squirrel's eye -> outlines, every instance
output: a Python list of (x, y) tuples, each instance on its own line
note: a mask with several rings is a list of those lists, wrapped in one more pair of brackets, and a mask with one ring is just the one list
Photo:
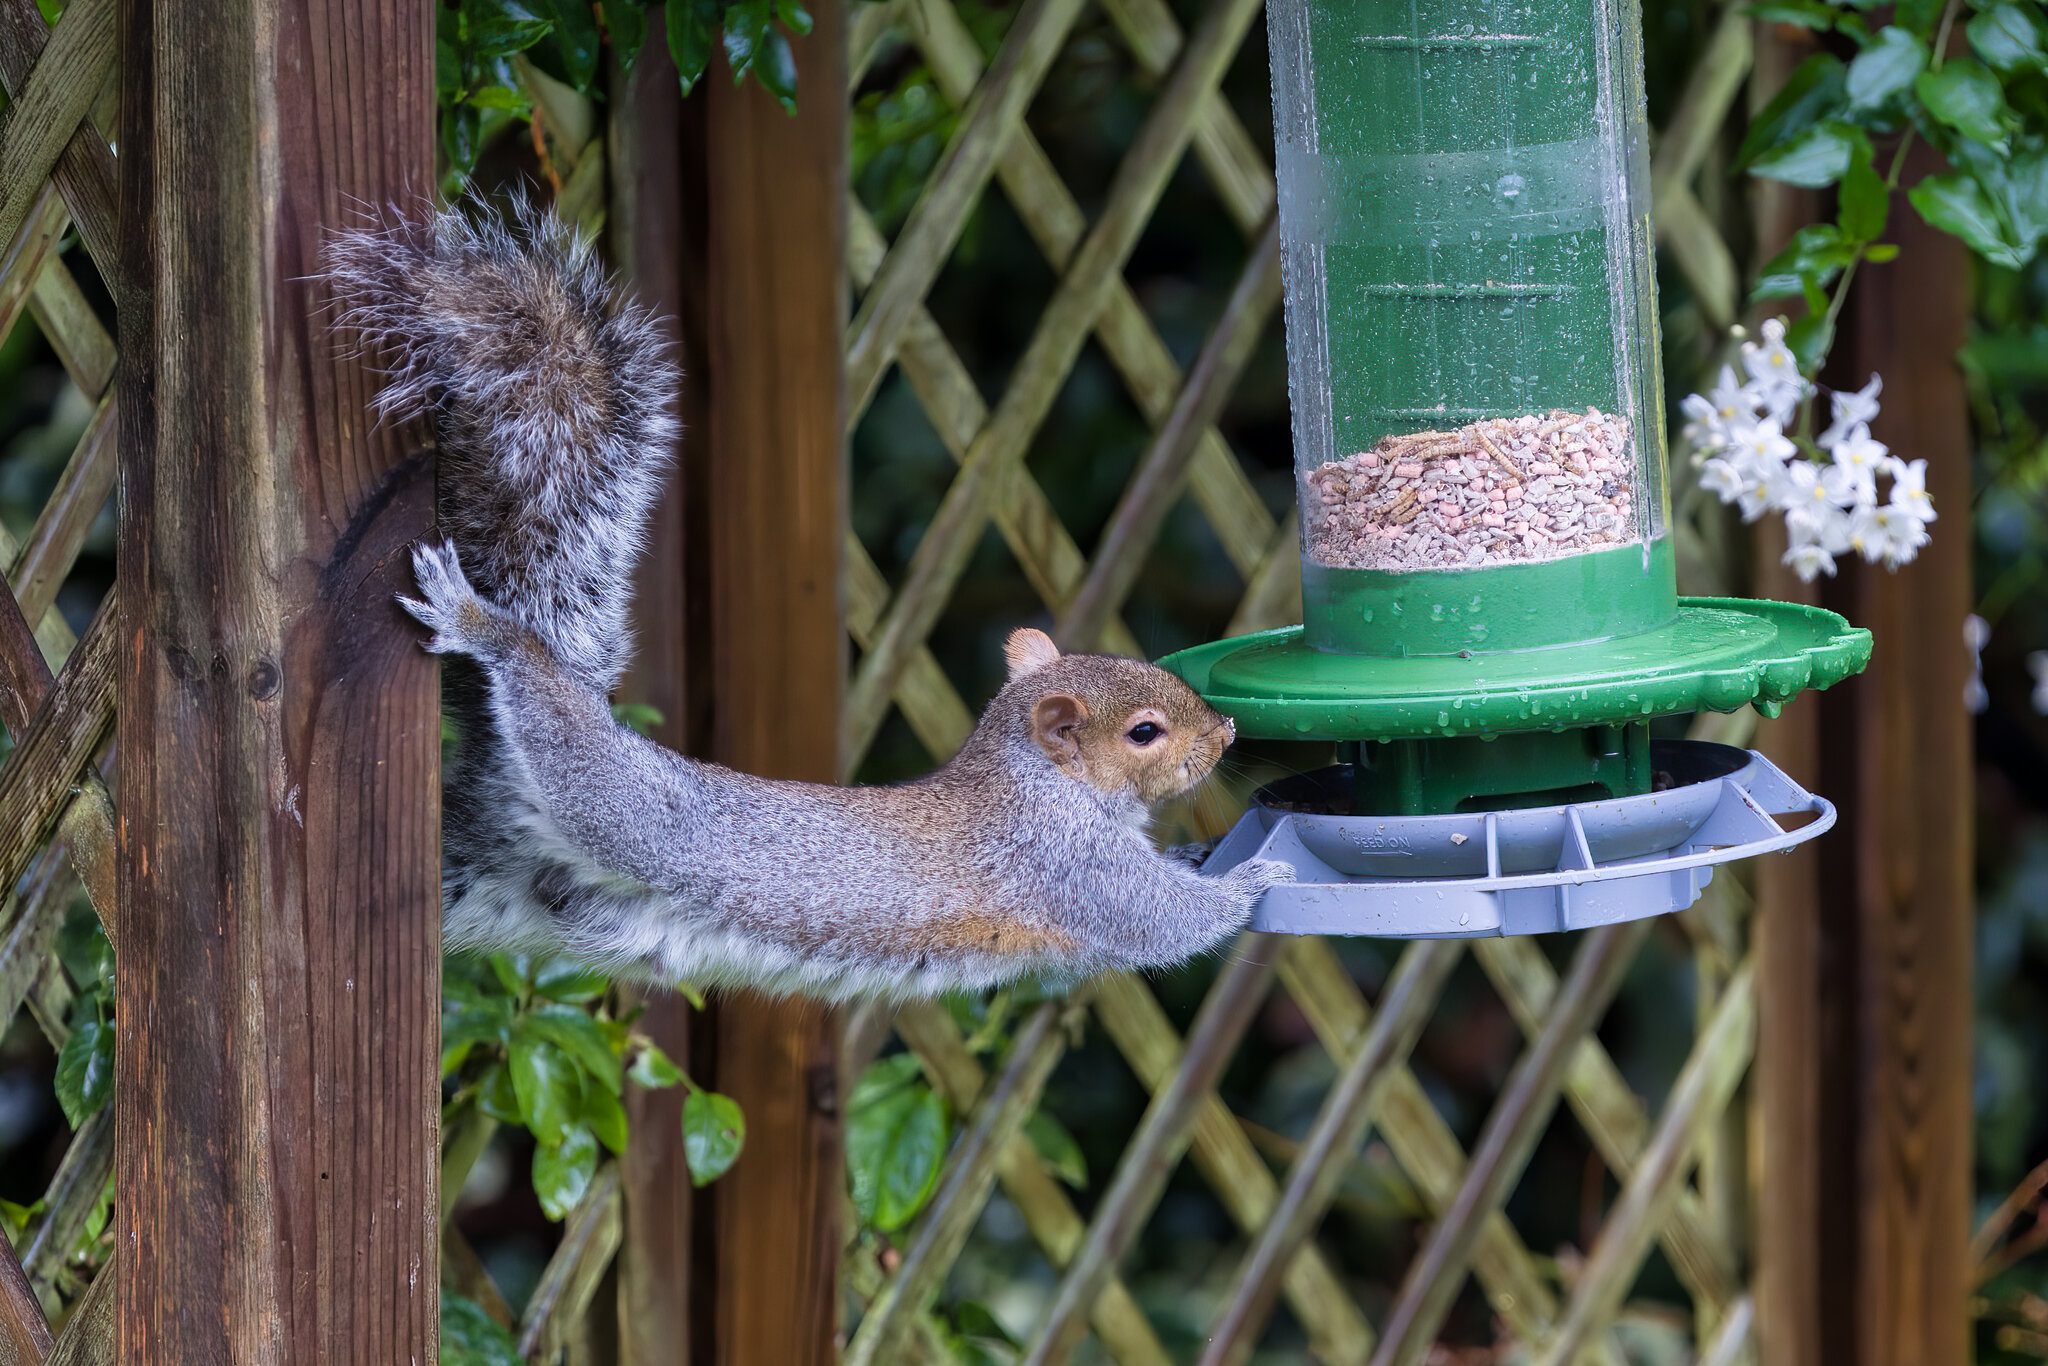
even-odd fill
[(1127, 734), (1127, 738), (1137, 745), (1142, 746), (1149, 745), (1164, 733), (1163, 728), (1155, 723), (1147, 721), (1134, 726)]

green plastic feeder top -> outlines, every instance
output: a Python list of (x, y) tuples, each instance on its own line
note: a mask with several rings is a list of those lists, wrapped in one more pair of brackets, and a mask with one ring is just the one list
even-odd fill
[(1304, 626), (1185, 650), (1167, 661), (1251, 736), (1383, 741), (1641, 725), (1655, 714), (1779, 703), (1862, 668), (1870, 638), (1833, 614), (1791, 605), (1679, 600), (1671, 553), (1638, 7), (1601, 0), (1269, 0), (1290, 389), (1303, 555)]

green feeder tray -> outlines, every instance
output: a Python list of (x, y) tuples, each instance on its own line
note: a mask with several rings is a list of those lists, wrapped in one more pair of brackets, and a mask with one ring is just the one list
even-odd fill
[[(1163, 660), (1250, 737), (1337, 743), (1343, 810), (1302, 810), (1300, 792), (1265, 793), (1221, 862), (1306, 848), (1288, 822), (1314, 819), (1323, 855), (1295, 864), (1315, 885), (1287, 892), (1284, 928), (1379, 934), (1458, 932), (1385, 910), (1429, 899), (1379, 896), (1388, 868), (1325, 855), (1353, 820), (1363, 849), (1389, 837), (1387, 822), (1506, 812), (1551, 812), (1506, 829), (1547, 831), (1537, 873), (1545, 889), (1602, 883), (1600, 922), (1689, 903), (1715, 862), (1810, 837), (1824, 822), (1784, 830), (1758, 808), (1758, 792), (1810, 813), (1826, 807), (1778, 773), (1650, 740), (1654, 717), (1753, 706), (1772, 716), (1801, 689), (1827, 687), (1866, 666), (1871, 637), (1832, 612), (1788, 603), (1678, 597), (1670, 540), (1638, 8), (1625, 0), (1269, 0), (1293, 437), (1303, 536), (1303, 625), (1186, 649)], [(1572, 924), (1569, 894), (1544, 892), (1554, 910), (1476, 917), (1473, 933), (1515, 933)], [(1714, 821), (1668, 822), (1677, 788), (1713, 783)], [(1477, 870), (1467, 857), (1420, 863), (1437, 898)], [(1646, 860), (1687, 872), (1670, 896), (1658, 875), (1619, 876), (1610, 864)], [(1617, 845), (1582, 835), (1622, 827), (1637, 832)]]

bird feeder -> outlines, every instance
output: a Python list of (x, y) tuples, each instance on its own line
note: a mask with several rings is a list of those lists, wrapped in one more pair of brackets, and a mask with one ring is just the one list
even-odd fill
[(1565, 930), (1679, 909), (1696, 900), (1714, 865), (1810, 839), (1832, 825), (1834, 811), (1752, 751), (1651, 737), (1654, 717), (1753, 705), (1770, 716), (1801, 689), (1828, 687), (1867, 663), (1871, 637), (1833, 613), (1795, 603), (1679, 598), (1670, 539), (1639, 12), (1630, 0), (1269, 0), (1290, 388), (1302, 541), (1304, 624), (1193, 648), (1165, 660), (1249, 738), (1336, 741), (1338, 766), (1267, 788), (1208, 863), (1216, 871), (1253, 856), (1292, 863), (1301, 881), (1269, 892), (1253, 923), (1266, 931), (1426, 937)]

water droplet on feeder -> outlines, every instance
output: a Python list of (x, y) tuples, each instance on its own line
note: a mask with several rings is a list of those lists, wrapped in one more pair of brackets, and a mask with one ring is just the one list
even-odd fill
[(1524, 177), (1514, 172), (1502, 176), (1496, 181), (1495, 189), (1502, 198), (1512, 200), (1520, 196), (1527, 185)]

